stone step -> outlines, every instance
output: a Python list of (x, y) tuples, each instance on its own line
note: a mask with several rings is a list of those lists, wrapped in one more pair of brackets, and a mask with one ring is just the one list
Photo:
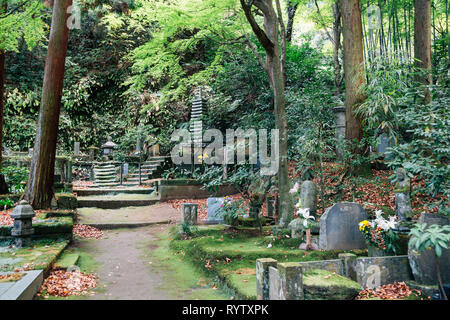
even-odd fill
[(116, 177), (116, 175), (100, 176), (98, 176), (94, 175), (94, 180), (100, 180), (102, 181), (115, 179)]
[(116, 171), (114, 170), (106, 171), (102, 171), (94, 170), (94, 175), (101, 176), (115, 175), (116, 173)]
[(116, 168), (114, 167), (110, 168), (95, 168), (93, 169), (95, 173), (96, 172), (112, 172), (116, 171)]
[(75, 254), (65, 254), (55, 262), (54, 267), (56, 269), (67, 269), (71, 267), (76, 266), (79, 259), (79, 255), (74, 253)]
[(117, 209), (126, 207), (137, 206), (147, 206), (152, 205), (158, 202), (158, 199), (140, 200), (115, 200), (87, 199), (78, 200), (78, 208), (87, 207), (94, 207), (104, 209)]

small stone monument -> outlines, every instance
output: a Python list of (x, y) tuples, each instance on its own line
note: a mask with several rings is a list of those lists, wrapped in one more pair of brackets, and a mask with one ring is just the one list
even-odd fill
[(31, 242), (31, 236), (34, 232), (34, 229), (32, 227), (32, 219), (35, 215), (34, 209), (30, 206), (26, 200), (22, 200), (14, 209), (10, 216), (14, 219), (13, 227), (11, 231), (11, 235), (16, 238), (16, 247), (20, 248), (30, 246)]
[(222, 197), (212, 197), (207, 199), (207, 221), (211, 223), (224, 223), (224, 219), (222, 213), (221, 207), (224, 203), (224, 198)]
[(75, 156), (79, 156), (80, 154), (80, 142), (74, 142), (74, 154)]
[(33, 157), (33, 148), (29, 148), (28, 152), (28, 156), (31, 157)]
[(126, 176), (128, 175), (129, 171), (129, 165), (128, 163), (124, 163), (123, 166), (123, 175)]
[(396, 171), (396, 177), (397, 175), (396, 181), (394, 187), (395, 198), (396, 210), (396, 214), (399, 218), (400, 221), (406, 221), (410, 219), (413, 215), (410, 198), (410, 192), (411, 188), (410, 179), (407, 177), (406, 172), (403, 168), (398, 168)]
[(182, 215), (181, 217), (182, 223), (187, 223), (190, 225), (197, 225), (197, 220), (198, 204), (190, 203), (183, 203), (182, 206)]
[(309, 208), (310, 210), (310, 214), (315, 217), (316, 216), (317, 206), (317, 190), (316, 186), (314, 182), (309, 180), (305, 180), (301, 185), (301, 190), (300, 197), (302, 208)]
[(266, 207), (267, 217), (272, 218), (276, 217), (275, 216), (276, 200), (276, 198), (271, 196), (267, 196), (266, 199)]
[(342, 203), (338, 203), (327, 209), (320, 219), (320, 226), (319, 245), (320, 249), (329, 250), (342, 250), (363, 249), (367, 247), (365, 240), (359, 229), (359, 222), (368, 219), (364, 209), (358, 203), (346, 202)]
[(291, 232), (291, 238), (295, 239), (300, 238), (300, 236), (304, 229), (302, 219), (298, 218), (294, 219), (289, 223), (288, 228)]
[[(346, 113), (344, 103), (340, 100), (339, 99), (338, 104), (338, 105), (333, 108), (333, 110), (335, 114), (335, 138), (340, 141), (343, 141), (345, 137), (346, 126), (346, 122), (345, 119)], [(339, 159), (343, 158), (342, 157), (343, 152), (339, 147), (336, 148), (336, 153)]]
[(95, 155), (96, 151), (98, 148), (94, 146), (92, 146), (88, 148), (89, 152), (89, 159), (90, 161), (94, 161), (95, 159)]

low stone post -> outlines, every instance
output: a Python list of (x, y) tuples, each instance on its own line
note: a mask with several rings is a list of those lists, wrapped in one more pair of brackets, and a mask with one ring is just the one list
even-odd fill
[(274, 218), (275, 216), (276, 198), (271, 196), (268, 196), (266, 199), (266, 206), (267, 216), (270, 218)]
[(357, 280), (356, 269), (356, 260), (357, 256), (355, 254), (351, 253), (341, 253), (337, 255), (339, 259), (343, 260), (342, 266), (343, 266), (342, 274), (346, 277), (351, 279), (355, 281)]
[(26, 200), (22, 200), (14, 209), (10, 216), (14, 219), (13, 227), (11, 231), (11, 235), (16, 238), (16, 247), (20, 248), (30, 246), (31, 242), (31, 236), (34, 232), (34, 229), (32, 227), (32, 219), (35, 215), (34, 209), (30, 206)]
[(269, 267), (277, 267), (277, 260), (270, 258), (262, 258), (256, 260), (256, 282), (257, 300), (269, 300), (270, 281), (269, 280)]
[(183, 203), (182, 206), (182, 213), (181, 217), (182, 223), (187, 223), (191, 225), (197, 225), (197, 220), (198, 204), (190, 203)]
[(289, 262), (285, 263), (278, 263), (278, 271), (280, 279), (280, 300), (304, 300), (303, 284), (302, 279), (303, 275), (302, 268), (297, 262)]
[[(345, 136), (346, 127), (345, 116), (345, 108), (344, 104), (340, 99), (339, 102), (337, 106), (333, 108), (333, 110), (335, 114), (335, 136), (337, 140), (341, 142), (344, 140)], [(339, 147), (336, 148), (336, 153), (339, 159), (341, 159), (343, 154), (343, 150)]]

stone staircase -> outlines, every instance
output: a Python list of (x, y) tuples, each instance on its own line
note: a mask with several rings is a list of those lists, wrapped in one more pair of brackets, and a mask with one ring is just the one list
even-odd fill
[[(146, 161), (141, 164), (141, 184), (149, 184), (154, 177), (153, 173), (162, 165), (166, 158), (162, 157), (155, 156), (150, 158)], [(134, 186), (139, 185), (139, 171), (137, 168), (134, 173), (129, 173), (126, 179), (123, 183), (123, 185), (130, 186)]]
[[(94, 188), (112, 188), (120, 185), (120, 164), (109, 161), (110, 162), (99, 162), (95, 164), (93, 169), (94, 175)], [(149, 184), (154, 177), (154, 172), (162, 165), (165, 160), (165, 157), (152, 157), (141, 164), (141, 184)], [(137, 169), (132, 172), (129, 172), (127, 176), (123, 176), (122, 185), (125, 186), (135, 186), (139, 185), (139, 169)]]
[(95, 163), (93, 171), (94, 175), (94, 187), (114, 187), (120, 185), (119, 168), (114, 162), (109, 161), (107, 162), (101, 162)]
[(191, 110), (190, 127), (190, 131), (193, 137), (193, 141), (195, 146), (202, 144), (202, 123), (201, 118), (203, 110), (203, 104), (201, 92), (201, 89), (197, 89), (194, 94), (193, 104)]

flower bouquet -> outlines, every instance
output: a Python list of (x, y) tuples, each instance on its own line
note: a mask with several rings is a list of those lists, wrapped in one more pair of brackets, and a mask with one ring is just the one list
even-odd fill
[(382, 210), (377, 210), (375, 219), (370, 221), (366, 220), (359, 222), (359, 228), (364, 236), (369, 249), (369, 256), (378, 255), (395, 255), (397, 251), (397, 246), (398, 235), (393, 231), (396, 229), (398, 222), (397, 216), (390, 216), (386, 220), (382, 215)]

